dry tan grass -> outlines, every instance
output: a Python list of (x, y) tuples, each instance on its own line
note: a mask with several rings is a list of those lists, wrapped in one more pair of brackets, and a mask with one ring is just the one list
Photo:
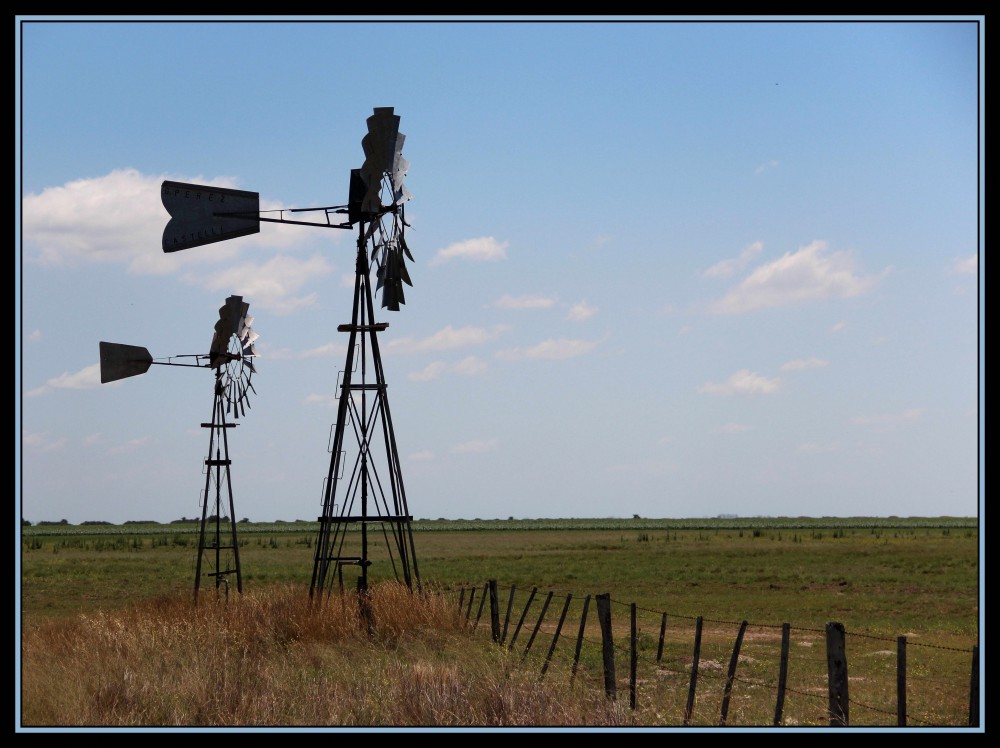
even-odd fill
[(370, 590), (370, 619), (360, 614), (357, 594), (336, 595), (315, 606), (299, 587), (275, 587), (217, 601), (205, 595), (196, 607), (189, 599), (160, 599), (128, 609), (24, 626), (22, 641), (22, 726), (70, 726), (143, 727), (202, 726), (508, 726), (625, 725), (632, 719), (628, 711), (592, 689), (574, 689), (571, 683), (542, 682), (536, 672), (525, 670), (503, 649), (470, 634), (453, 604), (435, 595), (416, 596), (401, 585), (384, 584)]

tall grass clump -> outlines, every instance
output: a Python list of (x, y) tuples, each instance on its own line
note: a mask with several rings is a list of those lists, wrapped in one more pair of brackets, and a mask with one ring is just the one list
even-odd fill
[(334, 594), (314, 603), (299, 586), (275, 586), (221, 599), (204, 592), (196, 606), (189, 597), (163, 597), (119, 609), (26, 624), (22, 633), (21, 725), (25, 727), (400, 726), (617, 725), (629, 723), (629, 712), (592, 689), (575, 688), (569, 683), (541, 682), (536, 671), (521, 668), (520, 659), (480, 635), (474, 638), (452, 599), (433, 593), (416, 594), (396, 583), (375, 584), (364, 599), (354, 592)]

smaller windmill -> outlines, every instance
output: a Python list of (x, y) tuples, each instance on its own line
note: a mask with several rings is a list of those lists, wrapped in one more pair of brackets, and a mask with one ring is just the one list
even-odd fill
[[(237, 591), (242, 593), (242, 578), (230, 471), (231, 467), (227, 431), (239, 424), (226, 419), (228, 414), (237, 419), (249, 408), (249, 394), (256, 393), (251, 380), (256, 370), (253, 360), (257, 354), (254, 342), (258, 336), (252, 329), (253, 318), (248, 314), (249, 304), (240, 296), (233, 295), (221, 306), (208, 353), (175, 356), (155, 361), (145, 347), (105, 342), (100, 342), (101, 383), (106, 383), (146, 373), (153, 364), (214, 369), (215, 375), (212, 420), (208, 423), (200, 423), (201, 427), (210, 429), (209, 449), (205, 462), (205, 482), (193, 598), (197, 602), (204, 565), (209, 569), (204, 576), (214, 578), (217, 595), (223, 587), (228, 594), (231, 576), (235, 575)], [(223, 537), (223, 483), (228, 500), (229, 528)], [(175, 362), (175, 358), (195, 359), (195, 363)], [(214, 482), (214, 502), (210, 500)], [(215, 512), (209, 516), (210, 503)]]

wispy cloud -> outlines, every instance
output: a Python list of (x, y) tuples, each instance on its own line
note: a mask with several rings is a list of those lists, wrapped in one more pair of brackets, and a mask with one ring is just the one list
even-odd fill
[(754, 170), (754, 174), (758, 175), (766, 171), (777, 168), (780, 163), (776, 160), (769, 160), (760, 165)]
[(547, 309), (553, 307), (556, 302), (556, 298), (542, 295), (526, 295), (516, 296), (504, 295), (494, 303), (494, 306), (499, 308), (520, 310), (525, 309)]
[(41, 331), (36, 329), (27, 335), (24, 339), (28, 342), (36, 342), (42, 339), (42, 335)]
[(314, 304), (318, 294), (314, 292), (303, 295), (296, 295), (305, 284), (318, 277), (329, 274), (333, 269), (324, 257), (319, 255), (303, 260), (287, 255), (277, 255), (263, 263), (247, 262), (205, 275), (188, 274), (183, 277), (186, 282), (204, 287), (210, 290), (224, 292), (237, 287), (245, 301), (251, 304), (251, 309), (258, 308), (267, 309), (279, 315), (285, 315)]
[(839, 449), (839, 445), (835, 442), (831, 443), (823, 444), (812, 442), (806, 442), (799, 445), (795, 450), (802, 454), (823, 454), (835, 452)]
[(820, 358), (813, 357), (806, 359), (799, 359), (791, 360), (783, 364), (780, 368), (781, 371), (795, 371), (809, 369), (820, 368), (828, 366), (829, 362)]
[(423, 450), (410, 454), (408, 457), (409, 460), (415, 462), (428, 462), (433, 460), (435, 456), (433, 451), (429, 450)]
[(724, 425), (719, 428), (720, 433), (732, 434), (746, 432), (754, 429), (750, 425), (732, 422)]
[[(159, 251), (164, 228), (170, 217), (161, 203), (160, 187), (165, 175), (145, 175), (134, 169), (120, 169), (101, 177), (76, 180), (26, 196), (22, 202), (26, 260), (43, 265), (69, 267), (85, 263), (117, 263), (125, 266), (130, 273), (165, 275), (199, 265), (212, 265), (232, 261), (242, 248), (266, 247), (272, 250), (291, 247), (315, 236), (312, 228), (290, 225), (262, 224), (260, 232), (233, 242), (214, 243), (210, 251), (191, 250), (169, 254)], [(224, 187), (238, 187), (232, 177), (196, 178), (181, 181)], [(261, 199), (261, 210), (286, 207)]]
[(724, 383), (707, 383), (698, 388), (698, 392), (703, 394), (726, 395), (733, 395), (746, 394), (750, 395), (769, 394), (776, 392), (780, 389), (780, 378), (768, 378), (745, 369), (734, 373)]
[(108, 450), (108, 454), (121, 454), (133, 452), (150, 443), (150, 437), (144, 437), (140, 438), (134, 439), (114, 447), (113, 447)]
[(966, 258), (959, 258), (954, 260), (949, 267), (949, 271), (953, 274), (975, 274), (978, 270), (978, 252)]
[(304, 404), (311, 405), (317, 404), (336, 407), (338, 403), (338, 399), (335, 395), (327, 394), (311, 393), (304, 398)]
[(89, 389), (101, 386), (100, 375), (100, 364), (96, 363), (86, 367), (74, 373), (65, 372), (58, 376), (48, 380), (44, 385), (24, 393), (28, 397), (33, 397), (43, 395), (59, 389)]
[(474, 440), (454, 445), (450, 451), (456, 454), (483, 453), (493, 451), (497, 448), (497, 439), (490, 439), (488, 440)]
[(482, 344), (496, 338), (509, 328), (505, 325), (497, 325), (490, 329), (470, 326), (456, 328), (449, 325), (428, 337), (421, 339), (403, 338), (390, 341), (383, 349), (386, 353), (410, 354), (448, 350)]
[(832, 298), (845, 298), (857, 296), (871, 291), (888, 271), (888, 267), (879, 275), (864, 276), (856, 273), (851, 252), (827, 253), (826, 242), (816, 241), (792, 253), (786, 253), (782, 258), (760, 266), (724, 297), (711, 306), (712, 311), (721, 314), (736, 314)]
[(582, 321), (590, 318), (597, 314), (598, 308), (589, 304), (584, 300), (570, 306), (566, 319), (573, 321)]
[(745, 248), (736, 258), (724, 260), (717, 263), (708, 268), (704, 273), (704, 277), (728, 277), (741, 270), (755, 257), (762, 251), (764, 244), (760, 241), (756, 241)]
[(924, 409), (920, 408), (909, 408), (897, 414), (884, 414), (869, 416), (856, 416), (850, 419), (851, 424), (864, 426), (871, 425), (894, 425), (904, 423), (911, 423), (919, 420), (922, 416)]
[(482, 373), (488, 368), (485, 362), (475, 356), (469, 356), (455, 363), (451, 363), (443, 361), (434, 361), (419, 371), (408, 374), (408, 378), (413, 381), (429, 381), (437, 379), (446, 374), (455, 374), (463, 376), (470, 376)]
[(50, 439), (47, 432), (24, 434), (22, 441), (23, 446), (39, 452), (47, 452), (61, 449), (66, 446), (67, 441), (65, 437), (61, 437), (54, 439)]
[(567, 339), (563, 338), (547, 340), (527, 348), (514, 348), (502, 350), (496, 353), (497, 358), (508, 361), (526, 359), (564, 360), (589, 353), (595, 349), (598, 344), (597, 341)]
[(430, 266), (438, 265), (454, 259), (461, 259), (480, 262), (485, 261), (497, 261), (506, 259), (506, 249), (509, 242), (498, 242), (493, 236), (470, 239), (454, 243), (438, 251), (430, 261)]

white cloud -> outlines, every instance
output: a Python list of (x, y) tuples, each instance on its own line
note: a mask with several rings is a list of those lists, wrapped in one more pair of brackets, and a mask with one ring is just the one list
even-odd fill
[(925, 409), (917, 408), (909, 408), (897, 414), (887, 414), (871, 416), (856, 416), (851, 419), (852, 424), (865, 426), (868, 425), (893, 425), (903, 423), (911, 423), (920, 419)]
[[(164, 253), (161, 248), (163, 231), (170, 218), (162, 204), (160, 193), (164, 175), (144, 175), (134, 169), (119, 169), (101, 177), (80, 179), (25, 196), (22, 202), (24, 236), (29, 260), (47, 266), (70, 267), (83, 263), (115, 263), (124, 265), (131, 274), (169, 274), (192, 266), (232, 261), (243, 247), (288, 248), (315, 236), (314, 228), (261, 222), (261, 232), (235, 240), (173, 253)], [(230, 177), (201, 178), (179, 180), (221, 187), (236, 188), (236, 180)], [(261, 199), (261, 210), (279, 209), (285, 206)]]
[(598, 311), (597, 307), (590, 305), (585, 301), (581, 301), (571, 306), (567, 315), (567, 320), (578, 321), (583, 321), (595, 315)]
[(482, 373), (487, 370), (487, 364), (475, 356), (470, 356), (463, 359), (453, 366), (453, 371), (458, 374), (465, 376), (470, 376)]
[(449, 325), (425, 339), (402, 338), (390, 341), (382, 350), (386, 353), (401, 353), (405, 354), (447, 350), (477, 345), (493, 340), (509, 328), (505, 325), (498, 325), (490, 329), (468, 326), (456, 329)]
[(303, 285), (317, 277), (330, 273), (333, 269), (323, 256), (317, 255), (305, 260), (285, 255), (278, 255), (263, 263), (247, 262), (197, 278), (190, 274), (185, 276), (184, 281), (216, 291), (227, 291), (236, 288), (252, 308), (263, 308), (284, 315), (315, 303), (317, 296), (315, 292), (300, 296), (296, 295)]
[(346, 355), (345, 345), (342, 343), (335, 343), (331, 342), (305, 351), (300, 356), (304, 358), (315, 357), (326, 357), (336, 355)]
[(485, 362), (475, 356), (469, 356), (454, 364), (450, 364), (444, 361), (435, 361), (427, 365), (423, 370), (411, 373), (407, 375), (410, 380), (417, 381), (428, 381), (436, 379), (447, 373), (469, 376), (481, 373), (487, 369)]
[(36, 342), (42, 339), (42, 335), (41, 331), (36, 329), (26, 336), (25, 340), (29, 342)]
[(461, 241), (439, 250), (431, 260), (429, 264), (433, 266), (438, 265), (456, 258), (474, 261), (497, 261), (506, 259), (506, 250), (508, 242), (499, 242), (493, 237), (481, 237), (477, 238)]
[(94, 433), (84, 438), (84, 444), (88, 446), (92, 446), (101, 443), (104, 439), (103, 434), (99, 432)]
[(311, 393), (304, 399), (304, 403), (309, 405), (318, 404), (336, 407), (339, 399), (334, 395)]
[(409, 455), (408, 460), (416, 462), (426, 462), (434, 460), (434, 452), (430, 450), (423, 450)]
[(743, 269), (752, 259), (762, 251), (764, 244), (760, 241), (756, 241), (746, 247), (737, 258), (724, 260), (717, 263), (708, 268), (704, 273), (704, 277), (729, 277), (739, 270)]
[(768, 170), (773, 169), (778, 167), (779, 163), (777, 160), (770, 160), (760, 165), (754, 170), (754, 174), (758, 175)]
[(719, 429), (720, 432), (729, 434), (740, 433), (752, 430), (754, 428), (750, 425), (731, 422), (724, 425)]
[(54, 451), (62, 448), (66, 445), (67, 441), (65, 437), (61, 437), (57, 439), (49, 440), (47, 432), (27, 434), (23, 435), (22, 445), (30, 448), (36, 451), (45, 452)]
[(780, 371), (793, 371), (826, 367), (829, 363), (828, 361), (814, 357), (806, 359), (799, 359), (788, 361), (780, 367)]
[(508, 295), (504, 295), (494, 303), (494, 306), (507, 309), (544, 309), (551, 308), (557, 302), (554, 298), (541, 295), (523, 295), (515, 297)]
[(419, 372), (413, 372), (407, 375), (409, 380), (416, 381), (430, 381), (438, 378), (447, 370), (448, 366), (446, 362), (442, 361), (436, 361), (429, 364)]
[(949, 269), (952, 274), (975, 274), (978, 270), (978, 252), (966, 258), (955, 259), (952, 263)]
[(503, 360), (538, 359), (562, 360), (589, 353), (599, 344), (595, 341), (565, 339), (550, 339), (528, 348), (516, 348), (508, 349), (497, 352), (496, 357)]
[(724, 395), (749, 394), (755, 395), (760, 394), (772, 394), (780, 389), (780, 379), (774, 378), (767, 378), (748, 370), (744, 369), (735, 373), (725, 382), (720, 384), (714, 383), (707, 383), (698, 388), (698, 393)]
[(63, 389), (88, 389), (101, 386), (100, 375), (100, 364), (96, 363), (86, 367), (75, 373), (65, 372), (57, 377), (50, 379), (42, 386), (26, 392), (25, 396), (31, 397), (49, 393), (54, 390)]
[(151, 442), (149, 437), (143, 437), (128, 441), (121, 445), (112, 448), (108, 450), (108, 454), (120, 454), (133, 452)]
[(792, 253), (786, 253), (782, 258), (758, 267), (736, 287), (713, 305), (712, 311), (722, 314), (735, 314), (831, 298), (847, 298), (870, 292), (887, 272), (888, 268), (879, 276), (861, 276), (855, 272), (853, 259), (849, 252), (826, 253), (826, 242), (816, 241)]
[(495, 450), (497, 446), (497, 439), (489, 440), (475, 440), (454, 445), (450, 451), (457, 454), (476, 453), (482, 453)]
[(840, 332), (847, 328), (847, 322), (839, 322), (831, 325), (830, 331), (835, 333)]
[(799, 445), (796, 449), (797, 452), (804, 454), (823, 454), (837, 451), (838, 447), (837, 443), (822, 444), (811, 442), (807, 442)]

